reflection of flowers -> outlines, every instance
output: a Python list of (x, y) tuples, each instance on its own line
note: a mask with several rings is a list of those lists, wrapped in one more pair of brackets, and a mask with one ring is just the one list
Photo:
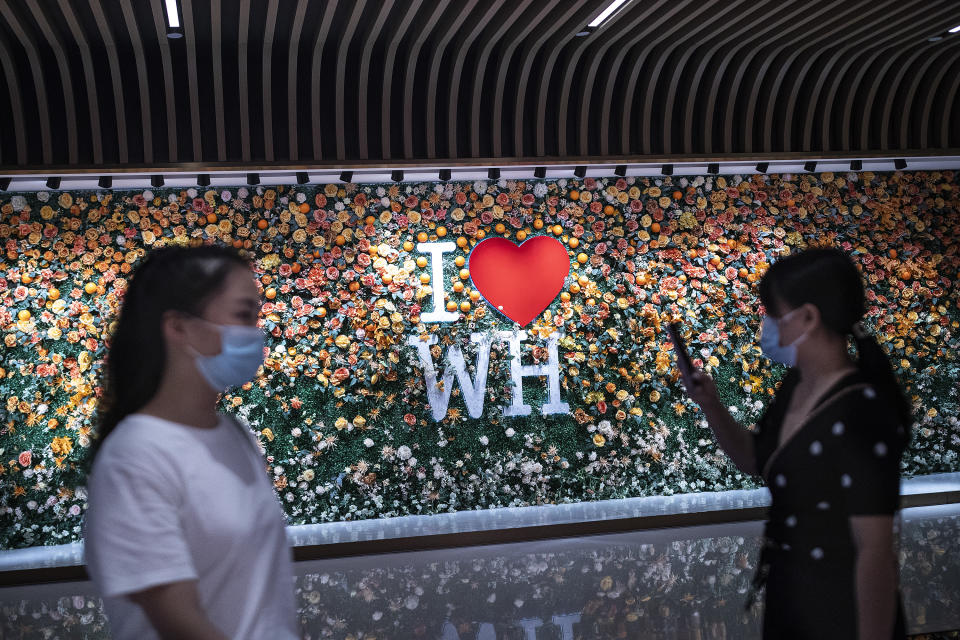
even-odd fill
[[(866, 323), (888, 351), (917, 406), (918, 431), (904, 465), (907, 473), (957, 469), (958, 363), (960, 227), (949, 222), (949, 211), (959, 209), (956, 175), (948, 172), (635, 178), (428, 184), (347, 185), (96, 193), (16, 194), (0, 202), (0, 328), (5, 348), (0, 388), (8, 403), (0, 413), (0, 449), (11, 452), (2, 467), (18, 488), (0, 498), (14, 522), (0, 534), (0, 547), (65, 542), (79, 537), (73, 506), (81, 508), (82, 466), (92, 437), (101, 364), (132, 267), (153, 245), (223, 243), (249, 252), (264, 296), (263, 323), (272, 343), (257, 381), (223, 397), (223, 408), (238, 413), (257, 431), (275, 470), (291, 521), (304, 522), (754, 486), (726, 462), (676, 383), (674, 356), (661, 331), (664, 323), (680, 315), (688, 321), (691, 356), (719, 379), (724, 401), (747, 423), (756, 418), (774, 389), (779, 372), (759, 357), (754, 338), (760, 321), (755, 285), (774, 259), (799, 247), (825, 244), (840, 246), (857, 260), (870, 286)], [(423, 377), (408, 336), (435, 337), (434, 362), (442, 370), (451, 345), (462, 347), (471, 377), (476, 375), (471, 333), (510, 329), (509, 323), (490, 311), (464, 271), (470, 250), (482, 238), (500, 234), (516, 242), (545, 232), (568, 246), (572, 270), (562, 293), (528, 329), (525, 360), (545, 362), (544, 337), (560, 330), (561, 392), (573, 415), (506, 418), (498, 413), (511, 394), (508, 354), (500, 343), (491, 349), (483, 418), (469, 418), (456, 380), (444, 421), (432, 424)], [(457, 246), (444, 260), (443, 284), (434, 282), (429, 260), (418, 264), (417, 243), (442, 239)], [(462, 320), (448, 325), (422, 323), (435, 286), (443, 286), (447, 304)], [(546, 390), (530, 381), (527, 403), (541, 404)], [(385, 454), (404, 446), (412, 452), (407, 460)], [(32, 452), (29, 466), (17, 463), (25, 451)]]

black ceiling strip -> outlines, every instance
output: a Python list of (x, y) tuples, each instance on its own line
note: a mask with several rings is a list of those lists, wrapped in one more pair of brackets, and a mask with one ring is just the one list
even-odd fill
[(324, 76), (322, 67), (323, 49), (326, 43), (332, 21), (338, 6), (338, 0), (330, 0), (324, 7), (323, 16), (314, 46), (313, 58), (310, 75), (312, 80), (311, 93), (311, 128), (313, 141), (312, 158), (320, 161), (324, 156), (322, 146), (322, 127), (323, 123), (320, 117), (321, 111), (321, 96), (323, 89), (323, 81), (329, 79)]
[(140, 106), (142, 118), (143, 150), (143, 161), (151, 165), (154, 161), (152, 133), (153, 132), (150, 99), (148, 85), (150, 79), (145, 61), (143, 45), (139, 33), (139, 29), (133, 14), (133, 10), (129, 0), (119, 0), (129, 37), (133, 45), (133, 51), (136, 63), (140, 98)]
[(439, 25), (446, 5), (442, 3), (436, 3), (435, 9), (429, 19), (425, 20), (408, 54), (406, 66), (404, 70), (403, 117), (403, 151), (404, 157), (414, 157), (413, 127), (414, 85), (421, 51), (424, 43), (436, 25)]
[[(854, 148), (858, 132), (854, 122), (869, 121), (864, 116), (869, 104), (873, 100), (874, 92), (875, 64), (880, 63), (895, 49), (899, 47), (911, 48), (916, 45), (909, 40), (924, 36), (931, 25), (928, 20), (936, 21), (938, 16), (949, 17), (950, 9), (937, 13), (928, 10), (921, 16), (914, 15), (897, 21), (905, 26), (893, 32), (894, 37), (866, 47), (854, 54), (858, 58), (857, 73), (853, 79), (848, 79), (844, 84), (846, 96), (842, 113), (842, 131), (847, 134), (841, 140), (840, 148), (847, 150)], [(861, 92), (864, 80), (868, 78), (868, 82)], [(879, 149), (879, 141), (873, 145)]]
[(495, 79), (493, 99), (490, 103), (493, 116), (490, 135), (492, 147), (491, 157), (502, 157), (504, 140), (503, 123), (505, 119), (505, 108), (508, 78), (511, 71), (515, 67), (512, 62), (516, 51), (536, 27), (549, 24), (549, 17), (556, 12), (560, 0), (550, 0), (543, 2), (533, 10), (538, 12), (529, 18), (519, 21), (522, 30), (511, 37), (506, 38), (506, 46), (498, 57), (493, 78)]
[(392, 123), (394, 111), (393, 106), (393, 82), (397, 75), (395, 64), (397, 50), (401, 41), (409, 32), (409, 26), (424, 0), (413, 0), (408, 3), (403, 19), (395, 30), (386, 49), (383, 72), (383, 89), (381, 107), (381, 132), (382, 146), (381, 157), (389, 160), (392, 156), (393, 138)]
[(115, 107), (115, 117), (117, 128), (118, 162), (123, 165), (129, 161), (129, 152), (130, 148), (128, 142), (123, 79), (121, 74), (117, 48), (111, 31), (109, 22), (102, 7), (100, 0), (90, 0), (90, 6), (94, 16), (102, 43), (108, 60), (113, 92), (113, 103)]
[[(431, 47), (429, 53), (430, 63), (427, 76), (427, 87), (425, 116), (426, 144), (426, 157), (431, 158), (437, 158), (437, 128), (436, 124), (437, 114), (437, 103), (440, 99), (439, 84), (441, 80), (440, 68), (443, 63), (447, 61), (447, 48), (461, 27), (476, 7), (478, 0), (470, 0), (453, 17), (452, 22), (441, 35), (439, 41)], [(483, 28), (471, 22), (471, 28)]]
[(181, 9), (187, 55), (187, 70), (189, 89), (191, 132), (190, 138), (192, 142), (194, 162), (202, 162), (204, 158), (202, 143), (202, 130), (200, 120), (200, 102), (197, 63), (197, 35), (194, 26), (194, 16), (192, 4), (192, 0), (182, 0)]
[(10, 5), (5, 2), (0, 2), (0, 13), (5, 19), (24, 49), (31, 68), (31, 76), (37, 101), (37, 114), (40, 124), (42, 151), (42, 159), (45, 164), (53, 164), (53, 154), (51, 126), (45, 78), (37, 50), (32, 39), (25, 31)]
[(77, 115), (75, 104), (72, 75), (68, 66), (68, 57), (59, 32), (52, 28), (40, 4), (28, 3), (39, 28), (40, 34), (47, 39), (48, 43), (55, 55), (60, 75), (60, 79), (63, 84), (63, 99), (66, 110), (65, 114), (67, 135), (69, 163), (74, 164), (79, 161), (78, 150)]
[(174, 83), (169, 40), (166, 36), (167, 31), (166, 20), (161, 3), (152, 1), (150, 4), (156, 30), (156, 36), (161, 59), (167, 128), (168, 148), (168, 162), (178, 162), (177, 128), (176, 88)]
[[(686, 58), (682, 56), (679, 61), (673, 60), (676, 68), (664, 70), (668, 59), (678, 50), (688, 55), (694, 51), (697, 43), (706, 39), (702, 31), (713, 28), (709, 20), (698, 20), (704, 12), (691, 12), (683, 21), (672, 27), (672, 36), (667, 36), (663, 45), (650, 52), (650, 58), (656, 57), (656, 62), (650, 66), (647, 75), (646, 89), (640, 89), (639, 95), (629, 91), (623, 121), (627, 128), (622, 134), (629, 139), (634, 129), (639, 129), (640, 142), (639, 147), (643, 153), (650, 153), (653, 148), (673, 151), (671, 145), (672, 132), (660, 127), (635, 126), (634, 123), (651, 122), (655, 116), (658, 121), (665, 121), (666, 111), (661, 107), (660, 113), (654, 114), (654, 99), (661, 106), (665, 96), (672, 90), (660, 85), (665, 82), (675, 82), (679, 80)], [(741, 8), (741, 2), (728, 0), (711, 6), (710, 18), (729, 25), (728, 29), (743, 36), (747, 34), (747, 22), (729, 14)], [(643, 109), (638, 119), (632, 116), (632, 107), (642, 102)], [(638, 87), (644, 86), (639, 82), (638, 74)], [(748, 13), (744, 10), (738, 13)]]
[(11, 54), (2, 38), (0, 38), (0, 65), (2, 65), (6, 81), (7, 92), (10, 97), (11, 109), (13, 116), (14, 131), (16, 143), (16, 156), (18, 165), (25, 165), (29, 163), (26, 139), (26, 130), (25, 116), (20, 91), (20, 84), (16, 74), (16, 69)]
[(249, 105), (250, 95), (248, 83), (249, 74), (248, 61), (249, 31), (251, 0), (240, 0), (238, 12), (239, 22), (237, 42), (238, 73), (237, 78), (239, 111), (240, 117), (241, 157), (242, 161), (251, 161), (251, 144), (250, 109)]
[[(804, 82), (809, 73), (816, 68), (814, 75), (824, 81), (837, 60), (862, 54), (865, 49), (876, 45), (884, 29), (892, 32), (898, 41), (906, 35), (904, 31), (890, 25), (898, 25), (903, 19), (896, 17), (897, 4), (890, 4), (890, 11), (885, 11), (886, 6), (878, 7), (887, 17), (882, 24), (867, 23), (843, 34), (843, 38), (834, 43), (828, 43), (805, 61), (801, 69), (788, 80), (787, 91), (796, 91), (799, 95), (788, 95), (787, 104), (783, 118), (783, 123), (791, 123), (790, 127), (784, 127), (784, 145), (788, 148), (794, 148), (794, 143), (790, 135), (803, 135), (801, 129), (793, 124), (801, 122), (801, 114), (796, 113), (798, 106), (807, 110), (804, 115), (820, 120), (816, 115), (817, 108), (816, 90), (804, 90)], [(815, 65), (823, 56), (829, 56), (827, 64)], [(803, 138), (799, 138), (797, 146), (803, 148)], [(821, 120), (825, 124), (830, 121)]]
[(86, 88), (90, 118), (89, 127), (91, 138), (94, 164), (102, 164), (104, 160), (99, 107), (94, 70), (95, 68), (89, 44), (70, 5), (70, 0), (59, 0), (59, 5), (61, 10), (80, 51), (84, 75), (84, 83)]
[[(818, 65), (815, 75), (816, 80), (812, 89), (804, 92), (803, 101), (806, 107), (800, 149), (813, 150), (814, 128), (818, 124), (821, 128), (820, 134), (825, 146), (830, 146), (832, 108), (837, 89), (844, 80), (848, 80), (846, 74), (851, 65), (865, 49), (876, 46), (884, 40), (894, 37), (899, 38), (901, 16), (896, 15), (899, 8), (902, 12), (906, 7), (900, 4), (887, 13), (885, 22), (880, 26), (866, 20), (829, 51), (829, 58), (824, 64)], [(827, 97), (821, 102), (820, 95), (829, 81), (832, 85)], [(799, 122), (799, 118), (784, 118), (789, 122)], [(823, 110), (817, 108), (823, 101)]]
[(336, 159), (341, 160), (346, 159), (347, 155), (346, 148), (345, 113), (346, 92), (345, 81), (347, 73), (347, 58), (353, 37), (366, 7), (367, 0), (354, 0), (355, 3), (348, 22), (340, 37), (337, 50), (336, 81), (336, 90), (333, 99), (336, 104), (335, 110), (336, 124)]
[(261, 92), (263, 101), (263, 115), (264, 157), (267, 162), (274, 162), (274, 147), (272, 97), (273, 93), (271, 84), (272, 72), (272, 61), (274, 38), (277, 20), (278, 0), (269, 0), (265, 28), (262, 59), (262, 80), (263, 84)]
[[(653, 15), (663, 10), (673, 0), (659, 0), (655, 3), (645, 3), (638, 8), (630, 7), (619, 14), (615, 20), (630, 17), (630, 22), (620, 22), (621, 27), (615, 31), (604, 30), (605, 37), (599, 40), (589, 60), (589, 66), (581, 86), (578, 110), (579, 115), (578, 140), (580, 155), (588, 155), (590, 151), (590, 132), (595, 129), (590, 126), (601, 121), (596, 116), (597, 110), (608, 115), (610, 111), (609, 97), (613, 92), (612, 86), (605, 93), (605, 100), (591, 111), (591, 98), (607, 85), (597, 85), (601, 64), (607, 58), (607, 52), (611, 50), (616, 52), (620, 59), (626, 54), (626, 46), (621, 42), (637, 34), (642, 25), (646, 26)], [(608, 145), (607, 141), (612, 133), (608, 130), (601, 138), (604, 146)]]
[[(632, 52), (637, 48), (642, 48), (652, 35), (668, 25), (677, 17), (682, 15), (698, 3), (688, 1), (672, 3), (665, 7), (666, 13), (656, 15), (643, 25), (643, 28), (635, 33), (628, 43), (619, 47), (615, 58), (608, 68), (607, 73), (607, 79), (603, 86), (604, 96), (600, 113), (600, 130), (608, 133), (600, 137), (600, 155), (610, 155), (611, 144), (615, 138), (615, 129), (611, 129), (615, 114), (615, 106), (614, 101), (615, 93), (621, 90), (619, 86), (622, 82), (621, 75), (621, 68), (628, 70), (640, 63), (637, 56), (632, 56)], [(624, 68), (624, 60), (631, 55), (631, 59)], [(630, 98), (623, 97), (623, 102)], [(586, 134), (581, 130), (581, 137)]]
[[(469, 103), (470, 143), (470, 156), (478, 158), (481, 154), (481, 129), (479, 125), (481, 116), (481, 105), (485, 86), (483, 81), (488, 67), (488, 62), (496, 46), (506, 37), (510, 30), (500, 25), (496, 25), (493, 32), (482, 39), (483, 47), (474, 67), (474, 73), (470, 76), (473, 80), (472, 96)], [(520, 2), (512, 1), (513, 11), (506, 19), (505, 25), (515, 25), (533, 0), (524, 0)], [(454, 127), (450, 126), (450, 131), (453, 138)]]
[[(516, 155), (531, 155), (525, 143), (528, 136), (532, 137), (534, 133), (524, 126), (524, 119), (526, 115), (527, 96), (534, 88), (530, 78), (537, 55), (547, 42), (561, 40), (566, 41), (573, 37), (585, 20), (585, 15), (590, 10), (585, 8), (587, 4), (573, 2), (566, 5), (566, 12), (558, 16), (552, 24), (553, 29), (544, 29), (533, 41), (528, 48), (522, 48), (523, 55), (518, 84), (519, 89), (515, 99), (513, 112), (514, 118), (513, 141), (516, 146), (512, 152)], [(581, 14), (580, 19), (574, 16)]]
[(288, 117), (289, 159), (296, 162), (299, 158), (299, 152), (298, 141), (299, 133), (297, 113), (297, 105), (298, 101), (297, 88), (299, 81), (298, 73), (299, 51), (308, 0), (298, 0), (293, 26), (290, 36), (287, 63), (287, 101)]
[[(919, 139), (921, 147), (935, 148), (938, 144), (929, 126), (933, 121), (932, 116), (938, 88), (942, 86), (945, 75), (950, 72), (955, 76), (960, 76), (955, 71), (960, 65), (960, 47), (954, 47), (952, 51), (952, 60), (948, 63), (940, 65), (935, 78), (925, 86), (926, 96), (920, 120), (920, 126)], [(910, 123), (905, 119), (903, 126), (907, 127)], [(943, 108), (943, 113), (949, 113), (949, 108)], [(944, 144), (946, 144), (946, 137), (944, 136)], [(909, 145), (909, 140), (905, 143)]]
[(394, 0), (385, 0), (381, 6), (376, 18), (364, 35), (360, 58), (358, 79), (359, 85), (357, 111), (358, 123), (357, 130), (358, 158), (365, 160), (370, 157), (368, 137), (369, 132), (368, 121), (368, 111), (371, 104), (369, 83), (370, 79), (370, 65), (374, 46), (382, 33), (384, 24), (394, 4)]
[[(773, 66), (775, 61), (780, 65), (780, 54), (788, 55), (791, 51), (800, 47), (809, 38), (809, 34), (822, 24), (831, 24), (830, 15), (833, 10), (830, 5), (821, 5), (812, 9), (800, 20), (790, 25), (776, 42), (776, 46), (772, 50), (761, 46), (761, 51), (764, 55), (758, 71), (751, 73), (747, 79), (747, 86), (741, 90), (739, 82), (734, 83), (728, 92), (724, 126), (720, 128), (724, 136), (722, 146), (733, 145), (733, 133), (725, 130), (726, 126), (734, 127), (734, 117), (740, 113), (744, 123), (742, 148), (746, 151), (756, 151), (753, 141), (754, 123), (759, 121), (761, 114), (756, 111), (761, 108), (759, 101), (761, 95), (767, 95), (773, 91), (763, 86), (768, 79), (767, 71)], [(861, 10), (861, 5), (848, 5), (845, 15), (852, 15)], [(745, 107), (737, 108), (737, 101), (747, 100)]]

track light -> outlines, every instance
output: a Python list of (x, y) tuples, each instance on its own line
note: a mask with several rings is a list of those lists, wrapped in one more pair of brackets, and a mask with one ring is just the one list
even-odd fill
[(252, 185), (260, 185), (260, 177), (258, 173), (247, 173), (247, 184)]
[(860, 160), (853, 160), (850, 164), (850, 170), (853, 171), (861, 171), (862, 169), (862, 161)]
[(502, 171), (498, 168), (488, 168), (488, 180), (499, 180)]
[(894, 165), (896, 169), (901, 170), (906, 168), (907, 167), (907, 163), (905, 159), (899, 158), (894, 160)]
[(673, 165), (671, 164), (664, 164), (662, 167), (661, 172), (664, 175), (668, 175), (666, 176), (672, 175), (673, 171)]
[(814, 161), (809, 161), (804, 164), (804, 170), (811, 173), (815, 171), (816, 169), (817, 163)]
[(205, 187), (210, 185), (211, 181), (209, 174), (197, 174), (197, 185)]
[(449, 181), (452, 175), (452, 171), (449, 169), (441, 169), (438, 176), (440, 181)]
[(4, 191), (8, 190), (12, 180), (10, 177), (4, 177), (0, 179), (0, 191)]
[(617, 165), (615, 168), (614, 173), (616, 176), (623, 177), (627, 174), (627, 165)]
[(546, 177), (546, 167), (536, 167), (534, 171), (534, 175), (536, 178), (543, 179)]
[(61, 177), (49, 177), (46, 182), (47, 188), (53, 190), (59, 189), (61, 182)]
[(164, 179), (162, 175), (152, 175), (151, 178), (151, 185), (155, 188), (159, 188), (163, 187), (165, 183)]
[(761, 163), (758, 163), (755, 168), (758, 173), (765, 174), (767, 171), (770, 163), (764, 162)]
[(720, 166), (719, 163), (708, 163), (707, 174), (719, 174), (720, 170)]
[(348, 183), (352, 182), (353, 178), (353, 171), (341, 171), (339, 178), (341, 182)]
[(586, 170), (587, 170), (586, 166), (577, 166), (574, 170), (574, 175), (579, 178), (584, 178), (586, 174)]
[(301, 185), (310, 183), (310, 178), (308, 172), (297, 172), (296, 177), (297, 183)]
[(110, 189), (112, 186), (112, 176), (101, 176), (98, 181), (98, 187), (105, 189)]

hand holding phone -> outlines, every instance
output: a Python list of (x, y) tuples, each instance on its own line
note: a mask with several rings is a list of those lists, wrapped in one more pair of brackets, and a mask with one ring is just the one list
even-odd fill
[(678, 367), (683, 378), (685, 385), (688, 389), (693, 381), (693, 376), (695, 369), (686, 347), (685, 342), (681, 333), (681, 326), (679, 322), (671, 322), (668, 326), (668, 332), (674, 347), (676, 354)]

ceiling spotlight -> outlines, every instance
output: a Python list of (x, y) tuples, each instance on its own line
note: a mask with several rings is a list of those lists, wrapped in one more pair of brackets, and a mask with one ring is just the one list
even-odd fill
[(197, 174), (197, 185), (206, 187), (210, 185), (211, 181), (209, 174)]
[(939, 35), (935, 35), (928, 38), (928, 42), (938, 42), (944, 39), (943, 38), (943, 37)]
[(592, 33), (592, 29), (585, 29), (585, 30), (577, 32), (575, 35), (578, 37), (584, 37), (588, 36)]
[(899, 158), (894, 160), (894, 165), (896, 169), (901, 170), (906, 168), (907, 167), (907, 163), (905, 159)]
[(61, 182), (61, 177), (50, 177), (46, 182), (47, 188), (53, 190), (59, 189)]
[(391, 180), (395, 182), (401, 182), (404, 176), (404, 172), (401, 170), (394, 170), (391, 174)]
[(165, 183), (163, 175), (152, 175), (151, 178), (151, 185), (155, 188), (159, 188), (163, 187)]
[(673, 171), (673, 165), (671, 164), (664, 164), (661, 169), (661, 173), (664, 175), (672, 175)]
[(488, 168), (488, 179), (493, 180), (499, 180), (502, 171), (498, 168)]
[(624, 177), (627, 172), (627, 165), (617, 165), (614, 170), (614, 174), (620, 177)]
[(247, 173), (247, 184), (252, 185), (260, 185), (260, 177), (258, 173)]
[(604, 10), (593, 19), (588, 25), (589, 28), (595, 28), (599, 26), (604, 22), (614, 15), (615, 12), (624, 4), (629, 0), (612, 0)]
[(707, 172), (709, 174), (719, 174), (720, 170), (720, 166), (719, 163), (711, 163), (708, 165)]
[(755, 168), (757, 172), (763, 174), (767, 172), (769, 165), (769, 163), (763, 162), (762, 163), (758, 163)]
[(297, 172), (296, 177), (297, 183), (301, 185), (310, 183), (310, 178), (308, 172)]
[(960, 33), (960, 25), (958, 25), (948, 30), (949, 33)]
[(577, 166), (574, 170), (574, 175), (579, 178), (584, 178), (586, 174), (586, 170), (587, 170), (586, 166)]
[(12, 180), (12, 178), (8, 177), (0, 178), (0, 191), (4, 191), (8, 190)]
[(440, 181), (449, 181), (452, 175), (452, 171), (449, 169), (441, 169), (438, 176)]
[(340, 181), (344, 183), (348, 183), (352, 182), (353, 178), (353, 171), (342, 171), (339, 177)]
[(816, 169), (817, 163), (814, 161), (809, 161), (804, 164), (804, 170), (811, 173), (815, 171)]
[(173, 39), (183, 38), (183, 32), (176, 0), (165, 0), (168, 28), (167, 37)]
[(546, 177), (546, 167), (536, 167), (534, 171), (534, 175), (536, 178), (543, 179)]
[(102, 176), (99, 178), (98, 185), (99, 187), (105, 189), (110, 189), (112, 186), (112, 176)]
[(853, 171), (861, 171), (862, 169), (862, 161), (860, 160), (853, 160), (850, 164), (850, 170)]

